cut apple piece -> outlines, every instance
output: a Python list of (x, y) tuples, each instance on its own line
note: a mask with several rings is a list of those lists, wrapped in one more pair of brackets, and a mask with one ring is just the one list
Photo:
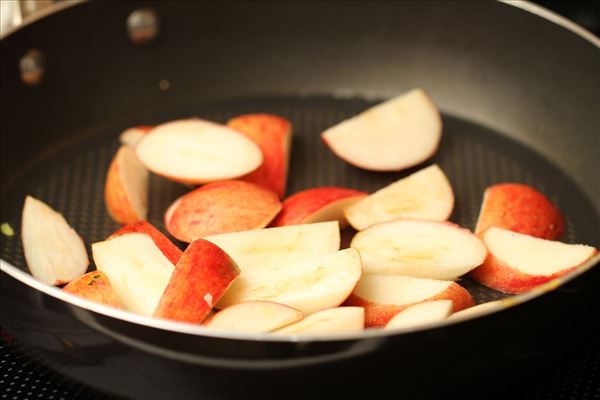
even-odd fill
[(254, 171), (242, 178), (242, 180), (254, 183), (263, 186), (276, 193), (280, 198), (284, 198), (288, 172), (289, 156), (291, 147), (292, 127), (289, 121), (279, 116), (267, 114), (246, 114), (234, 118), (228, 121), (227, 125), (246, 136), (258, 145), (263, 155), (263, 164)]
[(441, 321), (447, 318), (452, 314), (453, 304), (451, 300), (438, 300), (434, 301), (427, 301), (408, 307), (391, 318), (385, 326), (385, 329), (399, 329), (414, 328), (423, 325)]
[(209, 328), (231, 331), (254, 332), (270, 332), (282, 327), (298, 321), (303, 318), (303, 313), (297, 309), (278, 303), (266, 301), (250, 301), (230, 306), (215, 314), (203, 324)]
[(223, 308), (236, 303), (254, 300), (264, 300), (278, 302), (298, 309), (307, 314), (340, 305), (350, 294), (361, 275), (361, 263), (358, 251), (354, 249), (347, 249), (330, 254), (314, 257), (289, 264), (276, 266), (258, 273), (249, 275), (239, 284), (231, 287), (221, 300), (218, 307)]
[(196, 239), (188, 246), (180, 259), (162, 296), (154, 313), (155, 317), (193, 323), (199, 323), (203, 321), (240, 272), (235, 262), (221, 249), (212, 243), (202, 239)]
[(356, 234), (351, 242), (351, 246), (359, 250), (363, 263), (363, 269), (365, 273), (383, 274), (396, 274), (408, 276), (434, 279), (453, 280), (481, 265), (485, 260), (487, 253), (486, 247), (482, 240), (468, 230), (449, 222), (441, 222), (406, 220), (401, 219), (372, 226)]
[(454, 282), (401, 276), (397, 275), (386, 275), (364, 274), (344, 305), (353, 306), (360, 306), (365, 308), (365, 327), (384, 327), (392, 317), (409, 306), (426, 301), (441, 300), (447, 299), (452, 300), (454, 312), (473, 306), (473, 300), (468, 291)]
[(121, 303), (108, 278), (105, 274), (100, 271), (92, 271), (72, 281), (63, 288), (63, 290), (89, 300), (118, 308), (122, 308)]
[(423, 90), (415, 89), (409, 92), (375, 106), (326, 130), (321, 136), (324, 141), (337, 156), (349, 163), (363, 169), (378, 171), (394, 171), (404, 169), (419, 164), (434, 154), (438, 147), (441, 137), (442, 124), (440, 115), (436, 107)]
[(367, 193), (360, 191), (339, 187), (320, 187), (302, 191), (295, 194), (284, 200), (282, 204), (282, 209), (271, 225), (278, 226), (292, 225), (336, 220), (340, 222), (340, 227), (343, 228), (348, 224), (342, 212), (349, 206), (366, 197)]
[(546, 240), (496, 227), (490, 227), (483, 235), (483, 239), (488, 249), (489, 253), (483, 265), (471, 272), (471, 277), (480, 283), (493, 289), (512, 294), (521, 293), (531, 289), (536, 286), (568, 273), (584, 263), (595, 255), (598, 251), (592, 246), (568, 244)]
[(148, 234), (142, 233), (128, 233), (114, 238), (92, 244), (93, 258), (98, 269), (106, 274), (125, 309), (144, 316), (152, 316), (161, 297), (170, 280), (174, 265), (167, 259)]
[(255, 143), (238, 132), (223, 125), (199, 119), (190, 119), (170, 122), (157, 126), (144, 136), (136, 146), (136, 153), (143, 164), (151, 171), (168, 179), (187, 184), (199, 184), (216, 181), (236, 178), (248, 174), (261, 165), (263, 158), (261, 151)]
[(323, 334), (361, 332), (364, 328), (365, 313), (363, 307), (337, 307), (320, 311), (306, 317), (297, 322), (273, 332), (277, 334)]
[(203, 237), (226, 251), (236, 262), (242, 271), (240, 278), (277, 266), (283, 265), (311, 257), (332, 253), (338, 251), (340, 247), (340, 237), (339, 224), (335, 221), (274, 228), (258, 229)]
[(550, 240), (558, 239), (564, 233), (564, 221), (560, 212), (544, 195), (527, 185), (515, 183), (503, 183), (488, 187), (484, 193), (481, 208), (476, 227), (475, 233), (479, 235), (491, 226), (495, 226), (528, 235)]
[(470, 307), (450, 315), (449, 319), (465, 319), (475, 317), (492, 310), (496, 311), (504, 308), (506, 303), (502, 300), (497, 300), (495, 301), (487, 302)]
[(120, 143), (129, 147), (134, 148), (137, 144), (149, 131), (153, 129), (153, 126), (148, 126), (142, 125), (144, 126), (138, 126), (127, 129), (120, 134), (119, 139)]
[(201, 237), (217, 234), (264, 228), (277, 214), (281, 208), (281, 204), (276, 194), (258, 185), (248, 182), (236, 180), (211, 183), (196, 189), (184, 195), (174, 202), (165, 213), (165, 225), (170, 234), (181, 241), (188, 242)]
[(148, 191), (149, 173), (142, 163), (138, 160), (134, 152), (130, 147), (123, 145), (118, 150), (109, 168), (106, 179), (104, 195), (107, 209), (111, 217), (117, 222), (123, 224), (127, 224), (146, 219), (148, 207)]
[(442, 170), (435, 164), (418, 171), (383, 188), (350, 206), (345, 209), (344, 214), (351, 225), (357, 230), (362, 230), (375, 224), (401, 218), (437, 221), (444, 221), (448, 219), (452, 212), (454, 205), (454, 197), (451, 185)]
[(164, 255), (175, 265), (176, 265), (183, 252), (176, 246), (163, 234), (156, 228), (147, 221), (140, 221), (122, 227), (111, 235), (109, 239), (120, 236), (127, 233), (131, 233), (135, 232), (148, 234)]
[(44, 283), (52, 285), (61, 285), (69, 282), (84, 274), (89, 264), (88, 256), (82, 239), (73, 228), (71, 228), (63, 216), (38, 199), (28, 196), (25, 200), (22, 215), (22, 241), (25, 258), (32, 275)]

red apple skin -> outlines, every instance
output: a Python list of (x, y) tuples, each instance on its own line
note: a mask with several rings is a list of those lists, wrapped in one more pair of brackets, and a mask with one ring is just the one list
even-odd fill
[(475, 304), (473, 299), (468, 291), (453, 281), (448, 288), (436, 295), (422, 301), (408, 304), (400, 305), (380, 304), (372, 302), (358, 296), (353, 293), (349, 296), (344, 305), (351, 306), (360, 306), (365, 308), (365, 327), (383, 327), (388, 323), (391, 318), (408, 307), (426, 301), (443, 300), (447, 299), (453, 301), (453, 313), (470, 307)]
[(197, 239), (190, 244), (180, 259), (154, 313), (155, 317), (191, 323), (201, 323), (207, 316), (226, 290), (240, 273), (238, 266), (222, 249), (208, 241), (201, 239)]
[(231, 128), (241, 133), (258, 145), (263, 154), (263, 164), (254, 171), (239, 179), (263, 186), (277, 194), (279, 198), (283, 198), (285, 194), (288, 171), (288, 165), (292, 131), (292, 126), (289, 121), (279, 116), (267, 114), (246, 114), (230, 119), (227, 124)]
[[(519, 294), (530, 290), (537, 286), (569, 273), (585, 263), (589, 258), (578, 265), (562, 270), (550, 275), (532, 275), (524, 273), (510, 266), (490, 253), (489, 254), (483, 264), (474, 270), (470, 272), (469, 276), (484, 286), (509, 294)], [(597, 254), (597, 249), (590, 257), (590, 258)]]
[(183, 252), (176, 246), (160, 231), (147, 221), (139, 221), (122, 227), (109, 236), (109, 239), (128, 233), (136, 232), (137, 233), (144, 233), (148, 234), (167, 259), (169, 259), (176, 266)]
[(93, 271), (83, 275), (72, 281), (63, 288), (64, 291), (92, 301), (100, 303), (117, 308), (122, 308), (122, 305), (107, 276), (102, 271)]
[(274, 227), (299, 224), (304, 223), (310, 216), (324, 207), (336, 201), (352, 197), (366, 197), (368, 193), (352, 189), (340, 187), (318, 187), (299, 192), (285, 199), (282, 204), (282, 209), (270, 225)]
[(188, 242), (200, 237), (216, 234), (263, 228), (268, 225), (281, 209), (281, 204), (276, 194), (258, 185), (238, 180), (231, 180), (211, 183), (194, 190), (177, 199), (165, 213), (165, 225), (171, 235), (181, 241)]
[(541, 193), (527, 185), (515, 183), (502, 183), (488, 187), (484, 194), (484, 199), (475, 231), (479, 235), (483, 234), (490, 226), (495, 226), (516, 232), (548, 240), (555, 240), (562, 236), (564, 229), (564, 220), (558, 208), (554, 205)]
[(106, 207), (109, 214), (113, 220), (121, 224), (127, 224), (143, 220), (146, 216), (139, 215), (134, 208), (120, 175), (122, 152), (127, 151), (131, 151), (127, 146), (122, 145), (117, 152), (111, 163), (108, 171), (106, 177), (104, 194)]

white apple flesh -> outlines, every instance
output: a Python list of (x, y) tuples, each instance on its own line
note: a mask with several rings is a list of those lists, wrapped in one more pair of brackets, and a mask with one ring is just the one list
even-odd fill
[(67, 283), (84, 274), (89, 264), (89, 260), (83, 240), (67, 222), (62, 215), (51, 208), (43, 202), (28, 195), (25, 200), (22, 215), (22, 241), (25, 258), (32, 275), (44, 283), (52, 285), (59, 285)]
[(394, 171), (404, 169), (419, 164), (434, 154), (438, 147), (441, 137), (441, 117), (436, 107), (423, 90), (415, 89), (407, 93), (377, 105), (347, 120), (341, 122), (323, 132), (322, 137), (325, 142), (337, 156), (353, 165), (364, 169), (378, 171)]
[(448, 179), (438, 165), (434, 164), (418, 171), (387, 186), (346, 208), (344, 213), (349, 223), (357, 230), (362, 230), (372, 225), (400, 218), (440, 221), (446, 221), (451, 214), (454, 206), (454, 195)]
[(270, 332), (282, 327), (296, 322), (302, 319), (304, 315), (301, 311), (285, 305), (273, 302), (265, 301), (249, 301), (230, 306), (218, 312), (211, 317), (204, 324), (207, 328), (229, 331), (252, 332)]
[(172, 180), (189, 184), (199, 184), (222, 180), (233, 179), (248, 174), (260, 166), (263, 160), (262, 152), (254, 142), (235, 130), (219, 124), (199, 119), (189, 119), (170, 122), (155, 127), (136, 144), (136, 153), (143, 164), (151, 171)]
[(483, 241), (469, 231), (449, 222), (441, 222), (406, 220), (399, 219), (394, 221), (374, 225), (356, 234), (351, 242), (351, 246), (359, 250), (363, 263), (364, 272), (376, 274), (393, 274), (432, 279), (453, 280), (469, 272), (483, 263), (487, 255), (487, 251)]
[(435, 301), (429, 301), (421, 303), (408, 307), (394, 316), (386, 325), (384, 329), (402, 329), (415, 328), (423, 325), (441, 321), (449, 317), (452, 313), (452, 300), (437, 300)]
[(275, 331), (276, 334), (326, 334), (359, 332), (364, 329), (365, 314), (363, 307), (337, 307), (320, 311), (310, 315), (295, 323)]
[(360, 277), (362, 268), (359, 253), (354, 249), (346, 249), (334, 253), (310, 258), (289, 264), (279, 265), (247, 276), (229, 289), (218, 304), (219, 309), (239, 302), (254, 300), (264, 300), (278, 302), (298, 309), (307, 314), (340, 305), (352, 291)]
[(159, 249), (149, 235), (144, 233), (127, 233), (108, 240), (92, 244), (93, 257), (98, 270), (106, 274), (125, 309), (144, 316), (152, 316), (160, 299), (170, 280), (174, 266)]

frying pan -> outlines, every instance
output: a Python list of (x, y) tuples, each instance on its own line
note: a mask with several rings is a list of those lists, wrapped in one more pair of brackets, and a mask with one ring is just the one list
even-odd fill
[[(273, 338), (257, 334), (224, 334), (189, 325), (148, 319), (94, 304), (41, 284), (27, 273), (19, 238), (20, 213), (26, 193), (38, 197), (62, 213), (88, 243), (102, 240), (118, 227), (105, 212), (102, 196), (104, 175), (118, 144), (117, 135), (127, 127), (195, 116), (222, 122), (235, 115), (250, 112), (275, 112), (293, 121), (294, 135), (288, 194), (313, 186), (338, 185), (373, 191), (420, 168), (396, 173), (376, 173), (359, 170), (334, 157), (319, 139), (320, 131), (384, 99), (420, 86), (429, 93), (443, 113), (444, 134), (439, 152), (425, 164), (437, 162), (449, 176), (458, 200), (451, 220), (473, 229), (484, 187), (497, 182), (514, 181), (530, 184), (547, 194), (566, 215), (565, 241), (600, 245), (598, 166), (600, 83), (599, 40), (575, 25), (530, 3), (466, 2), (91, 2), (69, 7), (26, 25), (1, 40), (1, 220), (15, 228), (15, 237), (2, 236), (1, 319), (3, 332), (21, 343), (23, 351), (73, 379), (111, 393), (138, 398), (245, 398), (285, 393), (286, 398), (358, 392), (361, 385), (374, 389), (401, 385), (403, 393), (425, 395), (519, 371), (586, 328), (588, 305), (597, 300), (599, 279), (598, 257), (555, 284), (512, 299), (515, 306), (471, 320), (390, 333), (377, 331), (348, 335)], [(161, 228), (164, 208), (188, 189), (152, 176), (149, 221)], [(137, 11), (157, 17), (149, 32), (133, 39), (127, 26), (128, 16)], [(465, 279), (461, 281), (479, 302), (500, 298), (500, 294)], [(393, 378), (381, 379), (390, 370)]]

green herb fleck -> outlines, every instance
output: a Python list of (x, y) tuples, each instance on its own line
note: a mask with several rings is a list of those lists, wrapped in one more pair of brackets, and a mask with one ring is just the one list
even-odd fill
[(7, 223), (5, 222), (0, 225), (0, 230), (2, 233), (3, 234), (9, 237), (15, 236), (14, 235), (14, 231), (12, 227)]

